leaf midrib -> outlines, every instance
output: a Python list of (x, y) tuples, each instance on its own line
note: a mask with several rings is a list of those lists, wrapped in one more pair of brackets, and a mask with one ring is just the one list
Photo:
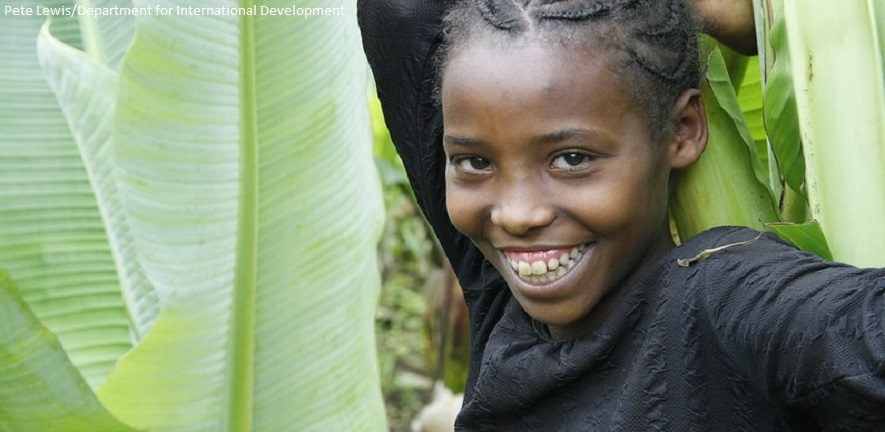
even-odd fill
[[(257, 154), (258, 148), (254, 24), (254, 16), (243, 15), (240, 19), (240, 59), (241, 137), (239, 219), (237, 234), (236, 262), (231, 321), (231, 347), (228, 370), (230, 382), (228, 389), (228, 405), (230, 409), (229, 431), (252, 430), (255, 339), (255, 303), (257, 284), (257, 215), (258, 203)], [(252, 8), (253, 0), (240, 0), (240, 7)]]

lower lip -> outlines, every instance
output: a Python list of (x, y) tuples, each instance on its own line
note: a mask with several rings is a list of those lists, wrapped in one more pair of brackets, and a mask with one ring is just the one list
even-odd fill
[(583, 272), (586, 265), (594, 251), (595, 244), (589, 244), (581, 257), (567, 273), (560, 278), (553, 281), (540, 283), (530, 283), (520, 278), (518, 274), (507, 264), (506, 269), (511, 273), (511, 287), (523, 294), (526, 297), (536, 299), (551, 299), (563, 296), (575, 284), (579, 274)]

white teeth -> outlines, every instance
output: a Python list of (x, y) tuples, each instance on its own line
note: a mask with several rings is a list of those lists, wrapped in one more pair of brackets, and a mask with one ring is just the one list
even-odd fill
[(551, 270), (556, 270), (560, 265), (560, 263), (558, 259), (550, 259), (548, 263), (547, 264), (548, 270), (553, 271)]
[(509, 260), (510, 266), (522, 278), (532, 282), (550, 282), (559, 278), (564, 275), (575, 266), (577, 261), (580, 260), (587, 248), (585, 245), (573, 248), (569, 253), (564, 253), (558, 258), (551, 258), (546, 262), (542, 261), (538, 261), (530, 263), (522, 261), (513, 260)]
[(525, 262), (519, 262), (518, 267), (518, 271), (521, 276), (528, 276), (532, 274), (532, 267), (529, 263)]

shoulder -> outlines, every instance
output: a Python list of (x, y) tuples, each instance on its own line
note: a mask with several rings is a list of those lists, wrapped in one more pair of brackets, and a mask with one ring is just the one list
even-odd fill
[(794, 246), (784, 241), (774, 234), (769, 232), (764, 233), (750, 228), (737, 226), (722, 226), (709, 229), (690, 238), (681, 245), (680, 249), (701, 251), (714, 248), (731, 245), (741, 245), (769, 248), (793, 250), (797, 250)]
[(796, 269), (796, 263), (802, 263), (816, 269), (826, 267), (846, 267), (846, 265), (825, 260), (813, 254), (801, 250), (770, 232), (762, 232), (744, 227), (717, 227), (701, 233), (687, 241), (678, 248), (680, 265), (687, 266), (699, 265), (705, 271), (735, 270), (754, 271), (762, 268), (775, 269), (780, 266)]
[[(838, 424), (849, 424), (844, 410), (850, 406), (858, 416), (852, 420), (864, 425), (881, 424), (885, 397), (885, 327), (885, 269), (860, 269), (844, 264), (829, 261), (795, 248), (771, 234), (736, 228), (719, 228), (702, 234), (685, 243), (690, 254), (714, 249), (706, 258), (692, 263), (696, 300), (704, 311), (719, 346), (747, 379), (772, 399), (792, 408), (806, 411), (825, 425), (827, 416)], [(870, 430), (863, 426), (852, 430)]]

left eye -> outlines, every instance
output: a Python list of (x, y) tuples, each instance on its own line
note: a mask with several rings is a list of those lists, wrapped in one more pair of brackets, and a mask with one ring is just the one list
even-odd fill
[(584, 154), (574, 152), (570, 152), (555, 157), (551, 163), (551, 168), (562, 170), (574, 170), (583, 168), (591, 161), (591, 157)]

